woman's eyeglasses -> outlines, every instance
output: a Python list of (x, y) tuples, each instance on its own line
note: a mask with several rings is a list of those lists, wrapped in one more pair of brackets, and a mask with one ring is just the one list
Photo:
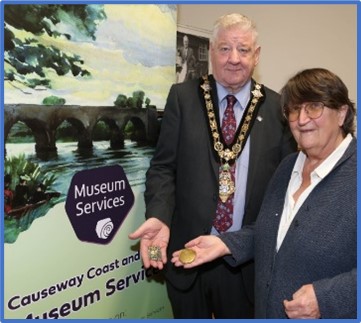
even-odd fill
[(312, 119), (316, 119), (322, 116), (323, 111), (325, 106), (324, 103), (320, 102), (305, 102), (305, 103), (297, 105), (289, 106), (285, 106), (283, 110), (283, 112), (288, 121), (294, 121), (298, 120), (300, 114), (302, 109), (303, 108), (308, 117)]

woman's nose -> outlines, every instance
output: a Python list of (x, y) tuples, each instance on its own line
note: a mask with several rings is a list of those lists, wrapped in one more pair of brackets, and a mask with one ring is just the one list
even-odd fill
[(309, 121), (310, 119), (308, 114), (305, 108), (306, 107), (302, 107), (299, 112), (298, 121), (301, 124), (303, 124)]

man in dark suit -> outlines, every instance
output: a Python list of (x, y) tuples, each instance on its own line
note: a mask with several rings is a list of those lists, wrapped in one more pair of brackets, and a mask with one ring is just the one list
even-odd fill
[[(164, 269), (169, 297), (175, 318), (253, 318), (254, 269), (252, 261), (234, 269), (221, 259), (192, 270), (177, 268), (169, 261), (173, 251), (183, 248), (186, 242), (200, 235), (221, 233), (215, 223), (216, 215), (224, 216), (220, 210), (230, 210), (229, 201), (233, 210), (226, 231), (234, 231), (255, 221), (270, 177), (284, 156), (297, 149), (286, 122), (282, 117), (279, 95), (251, 78), (259, 59), (260, 48), (257, 42), (257, 32), (252, 21), (241, 14), (231, 14), (220, 17), (215, 24), (210, 46), (213, 75), (171, 86), (167, 101), (156, 151), (147, 172), (145, 198), (147, 220), (133, 233), (128, 236), (132, 239), (141, 238), (140, 250), (144, 266)], [(230, 94), (234, 97), (233, 111), (237, 130), (231, 143), (226, 143), (222, 121), (230, 117), (225, 112), (228, 107), (226, 96)], [(226, 196), (225, 201), (219, 197), (221, 180), (226, 174)]]

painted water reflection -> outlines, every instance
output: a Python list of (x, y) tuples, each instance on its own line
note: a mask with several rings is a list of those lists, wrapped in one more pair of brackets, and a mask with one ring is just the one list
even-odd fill
[(41, 166), (42, 172), (56, 174), (56, 179), (51, 188), (52, 190), (60, 193), (60, 196), (41, 205), (40, 207), (32, 208), (20, 216), (5, 215), (4, 222), (4, 239), (5, 243), (14, 243), (17, 239), (20, 233), (29, 229), (33, 221), (43, 216), (56, 204), (65, 201), (72, 178), (78, 171), (99, 167), (114, 165), (118, 165), (122, 166), (132, 188), (144, 184), (145, 178), (145, 174), (148, 168), (150, 160), (154, 152), (154, 148), (149, 146), (138, 146), (137, 143), (126, 140), (124, 148), (120, 149), (110, 149), (108, 141), (95, 142), (92, 151), (80, 152), (77, 148), (77, 142), (65, 143), (57, 144), (58, 150), (57, 156), (51, 159), (45, 161), (38, 158), (35, 152), (33, 143), (19, 144), (6, 144), (7, 157), (17, 156), (24, 153), (26, 159)]
[(49, 160), (44, 161), (38, 158), (35, 153), (34, 143), (18, 144), (6, 144), (7, 157), (21, 154), (25, 154), (26, 159), (35, 163), (39, 164), (43, 171), (55, 173), (58, 178), (54, 183), (52, 188), (65, 196), (72, 178), (75, 173), (82, 170), (105, 166), (114, 165), (116, 164), (122, 166), (127, 176), (129, 182), (131, 186), (142, 185), (145, 179), (145, 173), (149, 167), (149, 163), (154, 151), (154, 147), (148, 146), (138, 146), (136, 142), (132, 142), (129, 140), (125, 140), (125, 146), (121, 149), (109, 149), (109, 141), (104, 141), (94, 142), (93, 150), (79, 153), (76, 142), (64, 143), (57, 143), (58, 151), (57, 156)]

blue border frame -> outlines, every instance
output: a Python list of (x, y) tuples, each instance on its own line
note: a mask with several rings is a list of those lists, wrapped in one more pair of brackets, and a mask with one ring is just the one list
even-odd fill
[[(0, 319), (0, 323), (4, 316), (4, 307), (3, 309), (4, 301), (4, 227), (4, 222), (0, 220), (0, 228), (1, 232), (0, 237), (0, 245), (1, 243), (0, 250), (1, 250), (0, 255), (1, 260), (0, 261)], [(1, 106), (0, 125), (1, 129), (0, 134), (0, 148), (4, 155), (5, 154), (4, 147), (4, 122), (2, 122), (3, 117), (4, 105), (4, 85), (3, 87), (4, 81), (3, 79), (4, 75), (4, 59), (0, 60), (1, 85), (0, 90)], [(0, 3), (1, 34), (1, 39), (4, 39), (4, 27), (2, 22), (4, 21), (3, 5), (4, 4)], [(4, 160), (5, 159), (1, 158), (0, 163), (1, 175), (3, 179), (4, 172)], [(0, 199), (0, 210), (4, 210), (4, 199)], [(4, 43), (2, 40), (0, 43), (1, 53), (4, 53)], [(4, 185), (3, 181), (1, 185)], [(2, 214), (2, 220), (4, 217)]]
[[(4, 39), (4, 26), (2, 22), (4, 21), (4, 4), (55, 4), (59, 3), (64, 4), (106, 3), (123, 4), (211, 4), (247, 4), (251, 5), (258, 4), (340, 4), (357, 4), (357, 32), (360, 26), (358, 17), (361, 15), (361, 0), (346, 1), (334, 0), (317, 0), (319, 1), (307, 0), (300, 1), (282, 0), (275, 1), (271, 0), (255, 1), (227, 0), (223, 1), (219, 0), (200, 0), (196, 1), (192, 0), (174, 1), (119, 1), (115, 0), (103, 1), (90, 0), (84, 1), (73, 0), (57, 1), (49, 1), (15, 0), (0, 0), (1, 39)], [(0, 221), (0, 231), (1, 229), (0, 241), (1, 245), (0, 250), (0, 322), (25, 322), (25, 319), (4, 319), (4, 232), (3, 221)], [(4, 60), (0, 60), (1, 78), (1, 86), (0, 90), (1, 106), (1, 111), (4, 111), (4, 82), (3, 78), (4, 68)], [(358, 319), (342, 320), (342, 322), (360, 322), (361, 315), (360, 286), (361, 288), (360, 279), (358, 279), (357, 287), (358, 307)], [(0, 135), (0, 148), (4, 154), (4, 123), (0, 122), (1, 130)], [(104, 322), (108, 322), (108, 319), (71, 319), (77, 322), (87, 322), (91, 321)], [(357, 187), (360, 187), (361, 182), (360, 177), (361, 167), (358, 162), (357, 169), (358, 173), (357, 180)], [(360, 37), (358, 34), (357, 39), (357, 52), (360, 53)], [(4, 174), (4, 159), (0, 160), (0, 169)], [(357, 85), (357, 97), (361, 98), (360, 84)], [(0, 198), (0, 209), (4, 211), (4, 200)], [(2, 40), (0, 43), (1, 53), (4, 53), (4, 44)], [(358, 63), (357, 70), (357, 80), (360, 74), (361, 68)], [(357, 208), (358, 215), (360, 213), (361, 207), (358, 203)], [(261, 322), (261, 320), (246, 320), (250, 322)], [(361, 221), (358, 216), (358, 227), (360, 227)], [(358, 236), (358, 250), (360, 246), (359, 234)], [(139, 319), (132, 319), (131, 321), (143, 321)], [(361, 154), (358, 148), (358, 160)], [(358, 268), (361, 262), (358, 256)], [(0, 121), (3, 117), (3, 114), (0, 114)], [(148, 321), (158, 321), (155, 318)], [(359, 196), (359, 188), (356, 195)], [(178, 320), (181, 322), (190, 320)], [(267, 320), (278, 322), (279, 320)], [(330, 322), (335, 320), (325, 320)], [(357, 110), (357, 101), (356, 108)]]
[(161, 0), (156, 1), (148, 0), (142, 0), (144, 1), (134, 0), (135, 1), (130, 0), (126, 1), (116, 0), (100, 1), (102, 0), (63, 0), (65, 1), (57, 0), (52, 0), (48, 1), (44, 0), (0, 0), (1, 5), (2, 9), (4, 4), (174, 4), (178, 5), (185, 4), (244, 4), (252, 5), (259, 4), (291, 4), (289, 5), (298, 4), (343, 4), (341, 5), (349, 4), (353, 4), (360, 5), (360, 1), (356, 0), (181, 0), (183, 1), (175, 0), (167, 0), (169, 1)]

